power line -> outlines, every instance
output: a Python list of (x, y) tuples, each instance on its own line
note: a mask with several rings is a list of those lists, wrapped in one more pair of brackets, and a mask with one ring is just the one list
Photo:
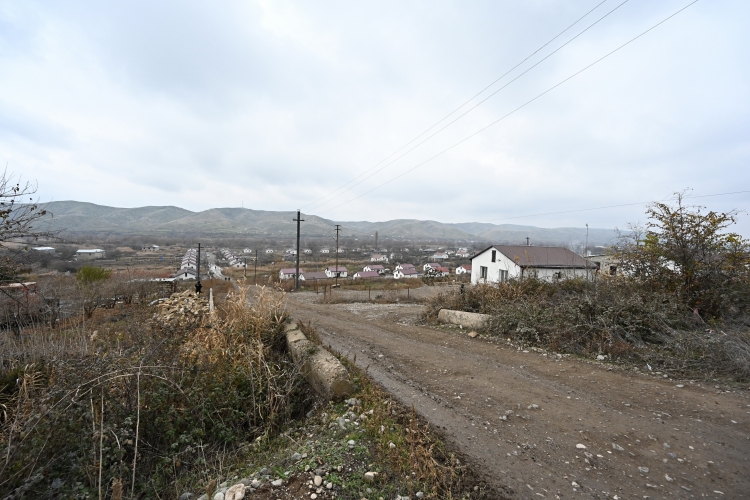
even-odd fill
[(414, 138), (379, 162), (374, 165), (338, 188), (331, 192), (302, 207), (305, 208), (312, 206), (317, 206), (322, 201), (347, 186), (383, 163), (404, 149), (444, 121), (494, 85), (510, 73), (562, 35), (607, 1), (603, 0), (598, 4), (570, 25), (517, 64), (508, 70), (495, 80), (459, 106)]
[[(503, 220), (509, 220), (534, 217), (582, 212), (593, 211), (614, 208), (626, 207), (630, 206), (645, 205), (658, 202), (654, 200), (649, 201), (638, 202), (605, 206), (570, 210), (531, 214), (525, 215), (483, 220), (477, 222), (491, 222)], [(739, 194), (750, 193), (750, 190), (745, 190), (743, 191), (739, 191), (702, 195), (688, 195), (684, 196), (684, 199), (690, 199), (711, 197), (724, 196), (735, 194)]]
[(625, 0), (624, 1), (559, 47), (531, 66), (501, 87), (452, 120), (442, 127), (403, 153), (348, 188), (342, 191), (324, 202), (314, 205), (318, 208), (328, 203), (361, 184), (411, 152), (459, 120), (522, 77), (526, 74), (582, 35), (590, 29), (629, 1)]
[(319, 213), (321, 214), (329, 212), (358, 199), (400, 178), (435, 159), (458, 146), (491, 127), (504, 120), (518, 111), (552, 91), (600, 62), (656, 28), (678, 14), (699, 1), (695, 0), (643, 32), (616, 48), (600, 58), (531, 99), (501, 117), (478, 130), (422, 162), (394, 177), (363, 193), (340, 204)]

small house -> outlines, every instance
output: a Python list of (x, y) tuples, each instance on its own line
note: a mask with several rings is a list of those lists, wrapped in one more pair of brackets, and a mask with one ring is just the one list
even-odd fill
[(75, 259), (83, 261), (86, 260), (92, 260), (101, 259), (105, 257), (105, 251), (101, 249), (79, 249), (76, 253)]
[(470, 265), (462, 265), (458, 267), (457, 267), (455, 271), (456, 275), (468, 273), (469, 273), (470, 275), (472, 266)]
[(385, 269), (383, 265), (379, 265), (374, 264), (370, 265), (364, 266), (363, 271), (366, 272), (376, 272), (381, 274), (385, 273)]
[(449, 255), (446, 253), (436, 253), (431, 257), (436, 261), (441, 260), (445, 260), (449, 258)]
[(327, 248), (324, 248), (320, 250), (320, 253), (323, 254), (329, 254), (330, 252), (331, 251)]
[(55, 253), (55, 248), (53, 247), (35, 247), (31, 249), (33, 250), (42, 253), (46, 253), (50, 254)]
[(479, 252), (472, 257), (472, 275), (471, 280), (472, 284), (483, 283), (497, 283), (512, 279), (520, 279), (532, 277), (544, 280), (562, 279), (576, 277), (584, 277), (595, 272), (597, 268), (596, 264), (590, 262), (567, 248), (559, 247), (548, 247), (493, 245)]
[(353, 279), (376, 278), (381, 278), (381, 276), (378, 272), (374, 271), (359, 271), (361, 272), (357, 272), (353, 275)]
[(272, 249), (266, 249), (265, 252), (267, 254), (273, 254), (274, 252), (274, 250)]
[[(296, 268), (282, 268), (279, 272), (279, 279), (282, 280), (294, 279), (295, 275), (296, 277), (297, 272)], [(301, 267), (299, 271), (301, 275), (304, 271)]]
[(427, 263), (423, 265), (423, 271), (425, 271), (429, 269), (438, 269), (436, 268), (442, 267), (440, 263), (433, 262), (431, 263)]
[(159, 251), (160, 248), (159, 245), (143, 245), (142, 247), (142, 251), (147, 252), (155, 252)]
[(324, 280), (329, 278), (327, 274), (321, 271), (322, 272), (312, 272), (300, 273), (300, 280), (303, 281), (313, 282), (317, 280)]
[(395, 270), (412, 269), (416, 268), (415, 267), (413, 264), (405, 263), (403, 264), (398, 264), (395, 268)]
[(372, 255), (371, 256), (371, 262), (388, 262), (388, 258), (386, 255), (380, 254), (374, 254)]
[(348, 275), (348, 271), (346, 267), (342, 266), (337, 267), (333, 266), (326, 269), (325, 271), (326, 275), (330, 278), (334, 278), (338, 276), (340, 278), (346, 278)]
[(394, 279), (401, 279), (416, 278), (421, 277), (414, 267), (410, 268), (400, 269), (395, 270), (393, 275)]

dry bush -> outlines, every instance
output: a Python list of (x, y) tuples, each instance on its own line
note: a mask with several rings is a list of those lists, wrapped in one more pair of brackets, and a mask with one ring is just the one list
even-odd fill
[(750, 380), (750, 335), (745, 325), (747, 316), (735, 314), (743, 320), (707, 325), (675, 294), (666, 293), (625, 277), (592, 282), (580, 279), (549, 282), (531, 279), (501, 283), (497, 286), (481, 285), (467, 288), (462, 292), (443, 293), (429, 301), (423, 318), (434, 322), (441, 308), (454, 309), (489, 314), (491, 318), (485, 328), (487, 332), (521, 345), (531, 345), (580, 355), (607, 354), (614, 358), (641, 362), (648, 359), (659, 368), (704, 376), (725, 376), (740, 381)]
[(129, 496), (177, 497), (184, 489), (196, 491), (198, 483), (208, 481), (208, 466), (241, 445), (274, 433), (289, 420), (306, 413), (310, 397), (299, 372), (280, 342), (284, 313), (283, 296), (263, 288), (255, 297), (248, 297), (248, 288), (240, 288), (221, 309), (179, 329), (153, 318), (152, 308), (136, 305), (111, 313), (116, 322), (108, 321), (106, 310), (95, 316), (89, 328), (98, 328), (98, 335), (88, 339), (89, 347), (57, 358), (54, 351), (34, 365), (4, 366), (0, 378), (3, 459), (0, 463), (0, 498), (74, 497), (112, 496), (117, 490)]

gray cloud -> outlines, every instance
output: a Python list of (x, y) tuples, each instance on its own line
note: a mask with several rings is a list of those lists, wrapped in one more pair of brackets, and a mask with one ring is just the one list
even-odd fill
[[(172, 204), (191, 209), (238, 205), (269, 210), (287, 210), (310, 204), (389, 155), (541, 45), (598, 2), (388, 2), (379, 4), (262, 2), (132, 2), (116, 4), (97, 2), (0, 2), (0, 152), (11, 170), (39, 181), (41, 196), (124, 206)], [(750, 7), (740, 1), (700, 2), (621, 51), (474, 138), (377, 191), (340, 205), (432, 156), (527, 101), (688, 3), (672, 0), (657, 3), (631, 0), (607, 19), (444, 132), (347, 193), (312, 212), (341, 220), (425, 218), (447, 221), (494, 220), (551, 226), (566, 225), (619, 226), (642, 217), (643, 206), (505, 220), (517, 216), (659, 199), (690, 186), (695, 195), (750, 189), (750, 132), (748, 70), (750, 66)], [(696, 199), (716, 209), (748, 208), (749, 195)], [(611, 0), (595, 11), (603, 13), (620, 3)], [(750, 224), (744, 216), (741, 228), (748, 235)]]

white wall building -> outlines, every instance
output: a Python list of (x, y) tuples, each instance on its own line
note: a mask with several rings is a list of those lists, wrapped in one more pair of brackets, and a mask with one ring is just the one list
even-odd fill
[(371, 257), (371, 262), (383, 262), (387, 263), (389, 258), (385, 255), (379, 254), (373, 254)]
[(334, 266), (326, 269), (325, 272), (328, 277), (332, 278), (336, 277), (337, 272), (339, 278), (346, 278), (348, 275), (348, 271), (346, 267), (340, 266), (337, 268)]
[(55, 253), (55, 248), (53, 247), (34, 247), (33, 250), (42, 253)]
[(75, 260), (90, 260), (101, 259), (105, 257), (105, 251), (101, 249), (77, 249)]
[(471, 273), (472, 266), (470, 265), (463, 265), (456, 268), (455, 273), (456, 275), (468, 273)]
[(471, 273), (471, 284), (486, 283), (497, 283), (512, 279), (520, 279), (531, 277), (547, 280), (592, 276), (596, 269), (596, 265), (566, 248), (556, 247), (515, 246), (493, 245), (472, 256)]
[(406, 268), (404, 269), (397, 269), (393, 274), (394, 279), (401, 279), (416, 278), (420, 277), (419, 273), (413, 268)]
[[(279, 271), (279, 278), (280, 280), (284, 280), (293, 279), (296, 275), (296, 268), (284, 268)], [(301, 267), (299, 270), (301, 276), (304, 271)]]

